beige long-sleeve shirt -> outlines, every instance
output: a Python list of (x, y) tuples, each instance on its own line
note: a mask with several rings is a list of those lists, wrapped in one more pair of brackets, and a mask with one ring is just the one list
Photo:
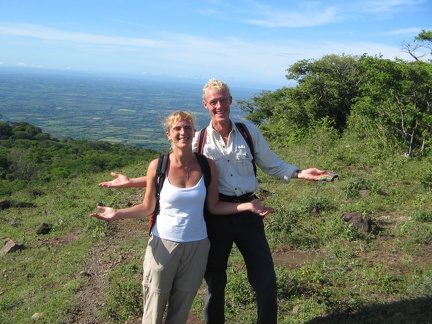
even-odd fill
[[(207, 129), (207, 135), (204, 147), (203, 154), (216, 162), (218, 171), (219, 193), (231, 196), (240, 196), (247, 193), (257, 192), (258, 188), (258, 181), (254, 172), (254, 168), (252, 163), (253, 157), (247, 144), (241, 133), (236, 127), (234, 123), (228, 139), (227, 146), (219, 133), (215, 131), (210, 123)], [(291, 174), (300, 168), (289, 164), (278, 157), (269, 147), (261, 132), (253, 124), (247, 123), (246, 125), (252, 138), (254, 145), (256, 165), (266, 174), (280, 178), (284, 182), (288, 183), (291, 178)], [(199, 132), (196, 132), (193, 145), (195, 151)]]

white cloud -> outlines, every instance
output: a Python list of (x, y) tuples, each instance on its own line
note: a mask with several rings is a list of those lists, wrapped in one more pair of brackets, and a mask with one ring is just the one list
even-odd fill
[(202, 38), (176, 34), (172, 35), (170, 43), (177, 51), (168, 51), (161, 54), (161, 60), (167, 62), (167, 66), (174, 62), (179, 65), (178, 69), (184, 74), (188, 73), (188, 68), (193, 67), (195, 71), (199, 71), (204, 75), (211, 75), (222, 74), (230, 77), (235, 74), (246, 79), (259, 79), (266, 83), (276, 80), (284, 84), (286, 71), (289, 66), (302, 59), (319, 59), (323, 56), (331, 54), (342, 55), (360, 55), (365, 54), (373, 56), (381, 55), (385, 58), (392, 59), (399, 57), (403, 59), (410, 59), (399, 48), (372, 42), (354, 42), (319, 41), (315, 42), (303, 41), (245, 41), (237, 38), (223, 39), (216, 41)]
[(361, 1), (357, 3), (361, 6), (363, 12), (367, 13), (382, 14), (390, 13), (394, 13), (401, 10), (407, 10), (414, 9), (428, 1), (426, 0), (373, 0), (371, 1)]
[(304, 27), (319, 26), (329, 24), (341, 20), (336, 9), (334, 8), (327, 8), (322, 11), (315, 10), (308, 12), (294, 12), (286, 11), (282, 12), (278, 11), (272, 12), (268, 12), (264, 13), (264, 17), (260, 19), (249, 19), (245, 20), (246, 23), (268, 27)]
[(7, 36), (14, 36), (27, 37), (52, 41), (62, 41), (78, 43), (104, 44), (107, 45), (121, 45), (145, 47), (166, 47), (165, 43), (161, 41), (142, 38), (136, 38), (116, 37), (100, 35), (90, 34), (71, 32), (53, 29), (38, 25), (28, 24), (18, 24), (10, 25), (4, 24), (0, 26), (0, 35)]
[(343, 21), (357, 20), (365, 16), (372, 16), (382, 18), (387, 18), (398, 12), (405, 10), (418, 10), (427, 0), (371, 0), (367, 1), (361, 0), (348, 1), (302, 1), (297, 2), (297, 8), (295, 2), (287, 5), (279, 6), (271, 6), (252, 1), (248, 1), (249, 5), (253, 6), (254, 10), (250, 9), (237, 13), (240, 17), (244, 15), (254, 17), (252, 18), (239, 18), (246, 23), (267, 27), (285, 27), (289, 28), (298, 27), (310, 27), (327, 25)]
[[(225, 36), (224, 32), (218, 37), (202, 37), (158, 30), (160, 39), (133, 38), (70, 32), (46, 27), (40, 25), (0, 23), (0, 36), (9, 41), (25, 37), (36, 40), (33, 42), (20, 42), (19, 59), (13, 51), (17, 42), (11, 46), (4, 46), (2, 61), (5, 61), (7, 50), (11, 59), (27, 62), (29, 66), (43, 65), (49, 68), (61, 66), (81, 70), (133, 73), (144, 70), (150, 74), (161, 73), (169, 74), (214, 76), (221, 75), (232, 78), (241, 78), (263, 82), (272, 82), (285, 83), (286, 68), (302, 59), (318, 59), (327, 54), (361, 55), (366, 52), (369, 56), (382, 54), (385, 58), (393, 59), (398, 56), (405, 59), (401, 49), (376, 42), (359, 42), (350, 38), (346, 41), (325, 41), (306, 38), (302, 40), (274, 38), (260, 41), (253, 39), (249, 41), (242, 37)], [(307, 7), (312, 11), (304, 16), (299, 11), (275, 13), (274, 18), (268, 8), (262, 8), (263, 16), (262, 24), (269, 26), (271, 19), (273, 26), (304, 25), (303, 19), (308, 24), (328, 24), (341, 18), (338, 9), (330, 7), (321, 12), (316, 5)], [(388, 32), (397, 35), (414, 29), (401, 29)], [(65, 49), (64, 42), (68, 45)]]
[(378, 34), (376, 34), (381, 36), (394, 35), (412, 35), (416, 36), (417, 35), (421, 32), (422, 28), (408, 28), (404, 29), (398, 29), (383, 33)]

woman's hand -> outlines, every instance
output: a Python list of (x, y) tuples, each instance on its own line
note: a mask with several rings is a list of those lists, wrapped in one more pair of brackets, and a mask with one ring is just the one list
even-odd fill
[(250, 202), (252, 204), (252, 208), (253, 209), (249, 210), (261, 216), (265, 216), (270, 213), (271, 213), (275, 212), (273, 208), (261, 205), (260, 202), (264, 200), (264, 198), (258, 198), (260, 199), (255, 199)]
[(98, 209), (104, 212), (102, 213), (94, 213), (90, 214), (90, 216), (95, 217), (99, 219), (107, 221), (112, 220), (116, 218), (116, 212), (117, 212), (114, 208), (101, 206), (97, 206), (97, 210)]

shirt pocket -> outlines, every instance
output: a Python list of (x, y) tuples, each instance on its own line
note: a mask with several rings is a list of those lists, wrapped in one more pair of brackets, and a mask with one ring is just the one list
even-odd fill
[(205, 155), (210, 159), (214, 160), (218, 165), (218, 162), (222, 159), (223, 155), (223, 153), (213, 144), (206, 144), (205, 150)]
[(253, 163), (252, 160), (253, 160), (249, 153), (244, 150), (239, 150), (236, 154), (236, 158), (237, 162), (236, 166), (238, 173), (242, 176), (249, 176), (254, 173)]

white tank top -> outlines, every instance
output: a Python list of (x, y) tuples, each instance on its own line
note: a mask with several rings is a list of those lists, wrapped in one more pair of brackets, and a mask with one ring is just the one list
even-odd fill
[(172, 185), (166, 176), (160, 195), (160, 211), (156, 219), (156, 222), (152, 230), (152, 234), (161, 238), (176, 242), (188, 242), (201, 240), (207, 238), (207, 231), (203, 213), (206, 191), (205, 183), (203, 176), (194, 187), (188, 188), (179, 188)]

